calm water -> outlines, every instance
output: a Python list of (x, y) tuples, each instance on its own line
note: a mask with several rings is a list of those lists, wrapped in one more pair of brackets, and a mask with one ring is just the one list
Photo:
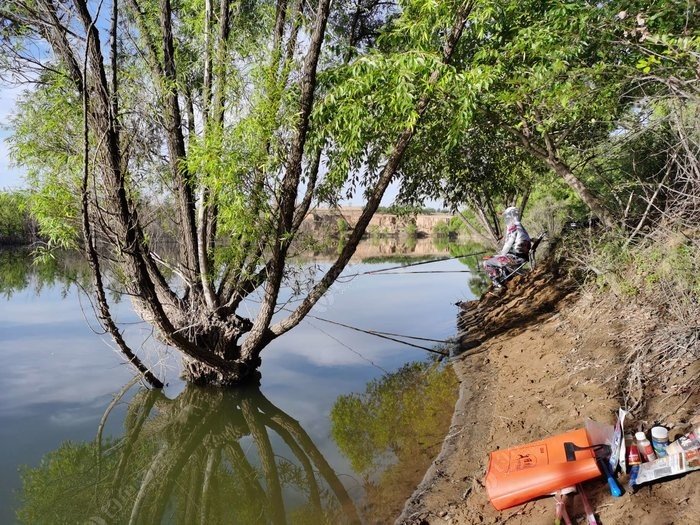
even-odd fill
[[(0, 523), (315, 523), (359, 520), (381, 523), (394, 519), (440, 445), (457, 395), (451, 370), (427, 364), (426, 352), (310, 318), (263, 351), (262, 387), (226, 393), (186, 386), (179, 378), (178, 354), (161, 346), (124, 299), (115, 304), (115, 313), (130, 343), (168, 384), (164, 392), (149, 392), (138, 384), (128, 385), (133, 376), (106, 336), (100, 333), (88, 298), (74, 282), (85, 281), (78, 260), (69, 260), (28, 270), (28, 262), (15, 252), (0, 252), (0, 432)], [(362, 276), (335, 285), (311, 314), (364, 328), (442, 339), (455, 335), (456, 301), (470, 299), (469, 272)], [(397, 265), (389, 261), (366, 263), (358, 261), (344, 272), (350, 274)], [(416, 270), (467, 270), (466, 265), (454, 260), (419, 266)], [(361, 254), (367, 256), (387, 248), (364, 246)], [(435, 247), (421, 250), (450, 255)], [(421, 360), (424, 365), (403, 366)]]

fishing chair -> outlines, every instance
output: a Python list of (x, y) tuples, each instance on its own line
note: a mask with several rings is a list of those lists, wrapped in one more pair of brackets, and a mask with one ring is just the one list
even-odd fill
[(503, 286), (516, 275), (525, 275), (525, 266), (529, 264), (530, 270), (534, 269), (536, 264), (536, 251), (541, 242), (546, 236), (548, 232), (543, 231), (532, 241), (528, 256), (528, 260), (524, 262), (500, 279), (498, 279), (498, 283)]

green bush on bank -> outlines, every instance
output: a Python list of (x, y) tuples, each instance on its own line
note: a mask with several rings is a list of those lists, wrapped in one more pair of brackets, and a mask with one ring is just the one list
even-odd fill
[(0, 244), (25, 244), (33, 241), (35, 236), (36, 227), (34, 221), (30, 216), (28, 202), (28, 197), (26, 193), (18, 191), (4, 191), (0, 193)]
[(440, 237), (446, 237), (453, 238), (459, 235), (463, 228), (462, 221), (457, 217), (453, 217), (449, 220), (441, 221), (436, 224), (435, 225), (432, 230), (433, 235)]
[(700, 252), (697, 241), (682, 233), (669, 231), (662, 236), (636, 244), (628, 243), (627, 237), (621, 232), (610, 232), (591, 243), (587, 266), (595, 275), (595, 282), (599, 289), (604, 289), (621, 296), (636, 296), (642, 294), (662, 293), (667, 297), (681, 297), (696, 296), (700, 294)]
[(415, 239), (418, 235), (418, 231), (417, 226), (414, 220), (408, 222), (405, 227), (405, 232), (408, 237), (411, 238)]

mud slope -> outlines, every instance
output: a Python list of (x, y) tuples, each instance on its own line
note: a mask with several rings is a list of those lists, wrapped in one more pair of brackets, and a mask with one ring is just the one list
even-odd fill
[[(501, 512), (496, 511), (488, 501), (483, 484), (489, 451), (525, 443), (581, 426), (586, 417), (611, 424), (622, 399), (619, 378), (624, 378), (625, 332), (636, 329), (628, 305), (605, 306), (592, 297), (570, 295), (568, 287), (556, 289), (543, 271), (518, 284), (506, 295), (466, 306), (464, 324), (469, 330), (464, 339), (465, 346), (471, 348), (452, 361), (460, 381), (460, 396), (442, 452), (404, 509), (398, 523), (421, 524), (552, 524), (554, 520), (554, 500), (546, 498)], [(620, 499), (611, 497), (602, 479), (586, 482), (587, 492), (601, 524), (663, 525), (696, 523), (700, 512), (700, 471), (680, 478), (640, 489), (636, 494), (626, 493)], [(696, 390), (688, 395), (673, 395), (653, 400), (654, 415), (647, 415), (646, 429), (654, 421), (682, 430), (698, 419), (698, 395)], [(585, 522), (579, 498), (568, 499), (568, 507), (575, 524)], [(484, 330), (485, 322), (502, 320), (499, 330)]]

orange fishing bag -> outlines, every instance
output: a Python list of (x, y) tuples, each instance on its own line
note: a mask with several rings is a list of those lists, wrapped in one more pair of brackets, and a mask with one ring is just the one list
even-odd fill
[(580, 447), (591, 446), (586, 431), (582, 428), (532, 443), (504, 450), (493, 451), (490, 455), (489, 466), (485, 481), (486, 490), (492, 504), (499, 511), (596, 477), (601, 475), (593, 451), (589, 450), (575, 451), (575, 461), (567, 461), (564, 443), (571, 442)]

